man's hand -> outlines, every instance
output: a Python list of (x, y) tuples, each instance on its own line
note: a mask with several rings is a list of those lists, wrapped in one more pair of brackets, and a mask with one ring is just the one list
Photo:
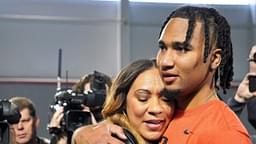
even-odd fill
[[(112, 124), (112, 123), (106, 120), (94, 125), (90, 125), (81, 127), (76, 130), (75, 131), (72, 137), (72, 143), (75, 144), (123, 144), (125, 143), (121, 141), (123, 140), (126, 140), (126, 136), (124, 134), (123, 130), (120, 126)], [(113, 137), (114, 134), (118, 138)]]
[(256, 96), (256, 92), (250, 92), (249, 89), (249, 83), (248, 76), (251, 75), (256, 75), (255, 73), (248, 73), (244, 78), (242, 82), (240, 84), (237, 91), (235, 96), (234, 99), (238, 102), (242, 103), (246, 103), (249, 100), (255, 96)]
[(48, 127), (54, 127), (61, 128), (61, 124), (60, 126), (61, 123), (62, 118), (63, 120), (64, 112), (63, 114), (64, 108), (62, 107), (60, 107), (53, 115), (49, 124)]

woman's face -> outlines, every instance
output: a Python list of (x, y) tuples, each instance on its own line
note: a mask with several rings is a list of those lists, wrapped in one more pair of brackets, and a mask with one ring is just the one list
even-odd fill
[(159, 72), (157, 68), (153, 68), (145, 71), (138, 76), (133, 83), (128, 93), (127, 98), (127, 105), (126, 109), (127, 111), (127, 115), (131, 124), (145, 140), (149, 141), (158, 140), (162, 136), (170, 121), (174, 112), (174, 103), (167, 100), (161, 93), (164, 87), (164, 85), (161, 79)]

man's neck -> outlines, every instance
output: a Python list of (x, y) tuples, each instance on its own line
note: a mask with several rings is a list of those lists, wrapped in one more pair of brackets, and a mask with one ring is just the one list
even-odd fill
[(218, 99), (217, 95), (215, 91), (215, 89), (211, 89), (207, 88), (205, 89), (201, 89), (201, 90), (194, 93), (189, 94), (181, 96), (182, 97), (177, 98), (178, 104), (178, 108), (182, 110), (187, 110), (191, 109), (196, 108), (212, 100), (214, 100)]
[(32, 139), (28, 144), (38, 144), (39, 143), (37, 137), (36, 137)]

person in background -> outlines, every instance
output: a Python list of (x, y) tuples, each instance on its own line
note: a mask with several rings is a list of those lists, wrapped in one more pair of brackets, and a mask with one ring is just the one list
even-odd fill
[[(256, 91), (252, 91), (252, 93), (249, 89), (249, 80), (251, 76), (256, 76), (256, 45), (253, 45), (250, 51), (248, 62), (249, 60), (249, 73), (247, 73), (242, 81), (239, 85), (237, 90), (235, 96), (228, 99), (227, 103), (234, 112), (235, 112), (239, 117), (241, 113), (246, 105), (247, 105), (248, 119), (251, 125), (256, 129)], [(253, 83), (254, 87), (256, 87), (256, 83)]]
[[(135, 61), (124, 68), (119, 73), (116, 77), (113, 83), (106, 100), (102, 111), (104, 118), (111, 122), (116, 124), (127, 130), (133, 134), (134, 138), (132, 143), (140, 144), (157, 143), (166, 140), (162, 136), (170, 121), (174, 112), (174, 101), (167, 98), (164, 92), (164, 85), (162, 81), (158, 70), (154, 60), (143, 59)], [(74, 139), (73, 143), (80, 144), (86, 143), (86, 141), (82, 141), (78, 138), (79, 139)], [(77, 132), (83, 131), (83, 127), (79, 130), (78, 128)]]
[[(219, 97), (218, 91), (221, 88), (224, 94), (229, 87), (232, 80), (233, 72), (233, 62), (232, 45), (230, 33), (230, 26), (225, 17), (220, 14), (216, 9), (208, 7), (192, 6), (182, 6), (171, 13), (164, 22), (159, 34), (159, 50), (156, 57), (161, 76), (168, 94), (175, 96), (176, 103), (175, 114), (164, 134), (170, 144), (225, 144), (229, 143), (236, 144), (251, 144), (250, 136), (241, 122), (235, 114)], [(81, 133), (77, 134), (77, 138), (85, 140), (91, 144), (95, 144), (98, 142), (105, 144), (109, 143), (114, 144), (122, 143), (110, 135), (114, 135), (121, 139), (128, 139), (120, 126), (104, 121), (94, 126), (86, 126)]]
[[(110, 77), (105, 74), (98, 72), (93, 73), (95, 74), (90, 74), (82, 76), (80, 79), (72, 88), (73, 92), (76, 93), (83, 94), (83, 93), (87, 94), (94, 91), (97, 91), (97, 89), (95, 90), (93, 85), (92, 84), (96, 82), (94, 81), (100, 80), (99, 83), (104, 85), (105, 92), (109, 89), (112, 83), (112, 81)], [(61, 122), (63, 121), (64, 111), (64, 107), (61, 106), (54, 112), (48, 125), (48, 130), (50, 134), (52, 136), (51, 140), (51, 144), (66, 144), (71, 140), (67, 138), (67, 133), (62, 129)], [(81, 111), (90, 113), (91, 120), (92, 124), (95, 124), (103, 119), (101, 114), (102, 106), (101, 104), (98, 105), (93, 107), (89, 107), (85, 105), (82, 105), (83, 109), (84, 110)], [(96, 76), (99, 76), (100, 74), (100, 78), (96, 78)], [(101, 96), (105, 96), (107, 94), (105, 94)]]
[(49, 144), (49, 140), (45, 138), (37, 136), (37, 129), (39, 125), (40, 120), (36, 113), (36, 109), (34, 103), (29, 99), (25, 97), (13, 97), (9, 100), (13, 103), (16, 104), (20, 112), (21, 116), (19, 123), (15, 124), (12, 125), (12, 133), (15, 137), (15, 144)]
[[(81, 93), (87, 93), (85, 94), (92, 92), (102, 91), (102, 89), (104, 89), (103, 94), (104, 92), (104, 96), (106, 96), (108, 91), (112, 84), (112, 80), (111, 77), (103, 73), (95, 71), (93, 74), (86, 75), (81, 78), (78, 83), (75, 84), (72, 89), (73, 89), (74, 92)], [(92, 117), (95, 124), (97, 121), (101, 121), (103, 118), (101, 112), (103, 104), (98, 104), (95, 106), (89, 107), (85, 105), (85, 110), (87, 109), (92, 113)], [(102, 102), (104, 102), (103, 100)], [(105, 101), (105, 98), (104, 99)]]

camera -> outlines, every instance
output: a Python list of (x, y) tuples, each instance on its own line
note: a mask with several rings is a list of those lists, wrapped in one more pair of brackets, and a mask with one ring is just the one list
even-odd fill
[(18, 107), (14, 104), (5, 99), (3, 100), (0, 99), (0, 143), (3, 144), (9, 144), (10, 137), (10, 133), (9, 124), (13, 124), (18, 123), (21, 116), (19, 111)]
[(51, 112), (55, 112), (60, 106), (64, 108), (64, 117), (61, 124), (62, 129), (67, 132), (72, 132), (79, 127), (90, 124), (92, 123), (91, 118), (91, 114), (92, 113), (83, 111), (84, 107), (85, 106), (89, 107), (91, 111), (94, 115), (100, 115), (101, 109), (106, 97), (106, 80), (105, 75), (99, 72), (95, 71), (94, 72), (92, 81), (88, 82), (90, 83), (91, 91), (87, 92), (81, 91), (83, 92), (80, 92), (74, 91), (70, 89), (62, 90), (58, 91), (55, 95), (55, 99), (54, 103), (50, 106)]
[(249, 85), (249, 91), (252, 92), (256, 91), (256, 75), (250, 75), (249, 77), (248, 75)]

